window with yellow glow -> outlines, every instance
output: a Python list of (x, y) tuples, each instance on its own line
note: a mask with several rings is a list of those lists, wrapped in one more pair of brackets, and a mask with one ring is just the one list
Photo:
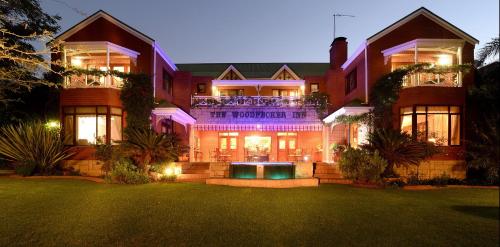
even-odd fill
[[(122, 140), (122, 110), (118, 108), (102, 106), (96, 107), (64, 107), (64, 112), (63, 131), (65, 139), (65, 144), (70, 145), (93, 145), (103, 143), (109, 143), (116, 144), (117, 142)], [(110, 125), (108, 129), (108, 124)]]
[[(461, 131), (460, 123), (461, 119), (460, 107), (456, 106), (418, 106), (414, 107), (406, 107), (401, 109), (401, 130), (410, 134), (415, 135), (421, 140), (427, 140), (441, 146), (456, 145), (460, 145)], [(416, 117), (414, 125), (413, 123), (413, 117)]]

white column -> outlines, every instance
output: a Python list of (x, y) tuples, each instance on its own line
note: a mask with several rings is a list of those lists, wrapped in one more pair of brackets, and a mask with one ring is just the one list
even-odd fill
[(326, 125), (324, 125), (323, 128), (323, 148), (322, 161), (325, 162), (330, 163), (330, 155), (329, 144), (329, 140), (330, 126)]
[[(461, 65), (462, 65), (462, 47), (458, 47), (457, 53), (458, 59), (458, 64)], [(462, 73), (460, 70), (458, 73), (458, 85), (461, 86), (462, 86)]]
[[(110, 70), (110, 53), (109, 46), (107, 46), (106, 49), (106, 64), (107, 72), (111, 71)], [(107, 76), (106, 77), (105, 82), (105, 86), (110, 86), (111, 84), (111, 79), (109, 75)]]
[(194, 162), (195, 160), (194, 149), (196, 148), (195, 145), (196, 144), (194, 140), (194, 132), (193, 125), (189, 125), (188, 124), (189, 128), (187, 128), (189, 132), (189, 148), (190, 146), (189, 160), (190, 162)]
[[(418, 47), (417, 43), (415, 43), (414, 58), (415, 64), (419, 63), (418, 62)], [(419, 85), (419, 75), (417, 72), (415, 75), (414, 73), (415, 79), (416, 86), (417, 85)]]
[[(63, 45), (63, 67), (66, 68), (67, 68), (67, 56), (66, 49)], [(68, 76), (65, 76), (64, 79), (64, 83), (67, 87), (69, 85), (69, 81)]]

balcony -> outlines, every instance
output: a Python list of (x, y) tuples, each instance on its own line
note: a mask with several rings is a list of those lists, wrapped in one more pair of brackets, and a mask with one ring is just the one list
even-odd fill
[(382, 51), (385, 65), (390, 66), (391, 71), (410, 65), (422, 63), (429, 64), (443, 70), (439, 73), (423, 73), (421, 72), (408, 75), (403, 79), (403, 87), (429, 86), (448, 87), (460, 87), (462, 84), (462, 72), (446, 71), (447, 68), (454, 66), (463, 64), (462, 57), (462, 51), (464, 44), (464, 40), (448, 39), (416, 39), (387, 49)]
[[(106, 72), (109, 71), (116, 71), (126, 73), (130, 72), (136, 67), (136, 60), (139, 53), (112, 43), (104, 41), (94, 41), (90, 42), (67, 42), (63, 44), (63, 63), (66, 68), (76, 68), (90, 71), (94, 70)], [(122, 78), (109, 75), (101, 76), (81, 74), (76, 74), (65, 77), (64, 88), (121, 88), (123, 83)]]
[(459, 73), (446, 73), (442, 74), (424, 73), (415, 73), (405, 76), (403, 79), (403, 87), (427, 86), (451, 87), (460, 87), (459, 78)]
[(244, 106), (253, 107), (313, 107), (319, 104), (316, 101), (303, 96), (191, 96), (191, 107), (196, 107), (246, 107)]

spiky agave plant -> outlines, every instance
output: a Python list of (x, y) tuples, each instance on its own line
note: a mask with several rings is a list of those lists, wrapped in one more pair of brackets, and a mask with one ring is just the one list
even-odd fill
[(387, 162), (387, 166), (383, 174), (385, 176), (390, 176), (394, 174), (394, 166), (398, 167), (402, 166), (405, 167), (413, 165), (417, 166), (426, 159), (439, 152), (436, 146), (430, 142), (417, 140), (410, 135), (393, 129), (377, 129), (368, 135), (368, 144), (363, 146), (365, 148), (371, 151), (378, 151), (380, 156), (384, 158)]
[(179, 145), (177, 137), (174, 135), (157, 133), (150, 129), (132, 128), (126, 132), (127, 139), (124, 143), (126, 149), (134, 159), (141, 170), (147, 172), (148, 165), (156, 161), (176, 161), (183, 147)]
[(55, 167), (58, 163), (72, 155), (70, 149), (66, 147), (60, 137), (59, 133), (49, 130), (42, 122), (33, 122), (29, 123), (25, 123), (9, 125), (0, 128), (0, 154), (3, 158), (12, 162), (17, 166), (32, 165), (42, 173), (48, 172)]

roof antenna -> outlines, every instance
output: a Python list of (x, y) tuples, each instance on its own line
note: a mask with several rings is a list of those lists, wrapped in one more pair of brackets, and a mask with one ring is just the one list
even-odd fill
[(356, 17), (353, 15), (343, 14), (335, 13), (337, 14), (333, 14), (334, 25), (333, 26), (333, 37), (335, 40), (336, 36), (336, 17)]

